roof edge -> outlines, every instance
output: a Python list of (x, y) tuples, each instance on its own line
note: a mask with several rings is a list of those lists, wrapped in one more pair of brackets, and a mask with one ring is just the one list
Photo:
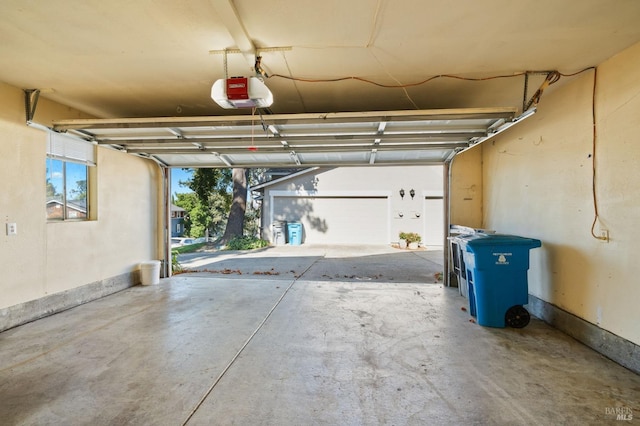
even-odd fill
[(253, 191), (257, 190), (261, 190), (267, 187), (292, 179), (316, 170), (320, 169), (322, 167), (316, 166), (317, 167), (312, 167), (299, 171), (295, 173), (272, 180), (253, 186), (250, 189)]

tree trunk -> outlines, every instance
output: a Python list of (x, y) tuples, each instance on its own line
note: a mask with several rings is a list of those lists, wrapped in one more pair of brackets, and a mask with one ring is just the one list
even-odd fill
[(222, 243), (227, 243), (234, 237), (243, 235), (243, 229), (247, 199), (247, 186), (248, 170), (243, 168), (235, 168), (232, 170), (233, 190), (233, 198), (229, 213), (228, 219), (224, 234), (221, 240)]

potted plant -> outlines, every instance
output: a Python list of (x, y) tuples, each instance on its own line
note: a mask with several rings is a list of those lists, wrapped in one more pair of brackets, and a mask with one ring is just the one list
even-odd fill
[(402, 249), (406, 249), (408, 245), (406, 235), (407, 237), (407, 233), (403, 232), (400, 232), (399, 235), (399, 248)]
[(415, 233), (405, 233), (405, 238), (407, 242), (409, 249), (417, 249), (419, 244), (421, 241), (421, 237), (419, 234)]

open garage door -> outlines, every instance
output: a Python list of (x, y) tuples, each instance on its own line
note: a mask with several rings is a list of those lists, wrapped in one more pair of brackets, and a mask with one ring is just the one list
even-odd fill
[[(283, 167), (409, 165), (448, 164), (457, 153), (488, 140), (498, 134), (535, 113), (535, 107), (516, 117), (517, 108), (485, 108), (293, 114), (251, 114), (232, 116), (124, 118), (114, 119), (83, 119), (55, 121), (51, 130), (154, 161), (166, 170), (173, 167), (194, 168), (232, 168)], [(168, 172), (165, 176), (164, 211), (165, 223), (164, 252), (165, 268), (170, 258), (170, 248)], [(355, 223), (341, 218), (331, 209), (331, 202), (327, 201), (321, 208), (329, 210), (331, 229), (346, 229)], [(370, 200), (372, 205), (367, 210), (373, 224), (382, 219), (378, 213), (380, 200)], [(361, 238), (378, 242), (383, 238), (380, 234), (362, 231)], [(315, 231), (308, 236), (320, 238), (324, 233)], [(332, 233), (331, 239), (340, 240), (340, 232)], [(351, 217), (363, 216), (365, 211), (356, 211)], [(308, 231), (315, 230), (308, 218), (309, 222)], [(390, 239), (387, 230), (386, 243)]]
[(425, 164), (441, 164), (447, 162), (459, 151), (481, 142), (514, 124), (525, 116), (516, 117), (516, 108), (469, 108), (457, 109), (327, 113), (317, 114), (289, 114), (192, 117), (175, 117), (63, 120), (54, 122), (53, 131), (66, 133), (102, 145), (154, 160), (165, 167), (208, 167), (225, 168), (335, 166)]

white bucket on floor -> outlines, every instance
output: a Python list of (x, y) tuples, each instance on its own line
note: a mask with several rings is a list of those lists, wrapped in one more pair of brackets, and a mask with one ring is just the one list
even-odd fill
[(153, 260), (140, 263), (140, 267), (141, 285), (155, 285), (159, 284), (161, 262), (158, 260)]

